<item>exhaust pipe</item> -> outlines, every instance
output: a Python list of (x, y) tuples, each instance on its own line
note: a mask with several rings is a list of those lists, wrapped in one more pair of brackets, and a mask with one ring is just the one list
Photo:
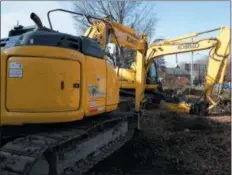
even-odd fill
[(30, 18), (32, 19), (39, 29), (44, 27), (43, 26), (43, 25), (40, 19), (35, 13), (31, 13)]

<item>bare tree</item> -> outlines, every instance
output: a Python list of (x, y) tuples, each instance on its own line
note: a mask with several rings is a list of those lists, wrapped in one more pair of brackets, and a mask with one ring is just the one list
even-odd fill
[[(152, 38), (153, 35), (155, 31), (155, 25), (157, 20), (156, 15), (154, 8), (154, 2), (149, 2), (127, 1), (118, 1), (112, 0), (114, 1), (79, 1), (73, 2), (73, 5), (74, 11), (85, 14), (86, 15), (90, 15), (96, 17), (107, 17), (111, 16), (115, 21), (121, 24), (123, 24), (129, 27), (133, 27), (136, 31), (142, 33), (146, 33), (148, 34), (148, 38)], [(75, 15), (74, 18), (75, 19), (77, 23), (76, 23), (81, 30), (82, 31), (88, 27), (90, 25), (84, 20), (85, 21), (80, 21)]]
[[(149, 2), (127, 1), (119, 1), (113, 0), (111, 1), (77, 1), (73, 2), (73, 10), (77, 12), (82, 13), (86, 15), (91, 15), (91, 16), (103, 18), (104, 17), (110, 17), (119, 23), (129, 27), (134, 28), (136, 32), (141, 33), (146, 33), (149, 39), (153, 37), (155, 30), (155, 25), (157, 20), (156, 15), (154, 8), (154, 2)], [(135, 58), (136, 53), (126, 48), (117, 48), (116, 51), (120, 51), (120, 56), (124, 60), (120, 59), (120, 63), (116, 63), (117, 65), (120, 64), (124, 67), (129, 65), (133, 58)], [(73, 16), (76, 22), (78, 33), (83, 32), (89, 25), (86, 20), (80, 20), (77, 16)], [(119, 52), (115, 54), (119, 57)]]

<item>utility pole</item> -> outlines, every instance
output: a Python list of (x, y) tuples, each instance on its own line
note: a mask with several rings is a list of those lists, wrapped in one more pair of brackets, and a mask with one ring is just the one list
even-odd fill
[[(191, 78), (191, 88), (193, 88), (193, 52), (191, 52), (191, 73), (190, 78), (191, 76), (190, 80)], [(193, 42), (193, 37), (192, 39), (192, 44)]]
[(199, 85), (201, 85), (201, 74), (200, 70), (201, 68), (201, 64), (198, 64), (199, 70), (198, 75), (199, 73), (199, 79), (198, 77), (199, 81)]
[(178, 55), (176, 53), (176, 68), (179, 68), (178, 61)]

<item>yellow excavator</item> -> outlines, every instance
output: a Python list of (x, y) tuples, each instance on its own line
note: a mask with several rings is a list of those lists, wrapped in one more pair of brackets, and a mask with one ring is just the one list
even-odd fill
[[(199, 114), (206, 114), (215, 107), (221, 102), (220, 97), (222, 91), (221, 87), (215, 97), (213, 90), (216, 83), (223, 83), (226, 70), (228, 64), (228, 60), (230, 51), (230, 29), (224, 26), (219, 28), (215, 29), (183, 36), (178, 38), (156, 42), (152, 44), (148, 47), (146, 58), (144, 62), (144, 66), (138, 65), (137, 62), (132, 63), (130, 69), (120, 68), (116, 68), (115, 70), (120, 78), (121, 82), (121, 90), (123, 93), (127, 93), (131, 94), (131, 90), (138, 89), (146, 89), (145, 94), (149, 99), (149, 95), (157, 102), (161, 102), (162, 106), (176, 112), (183, 112)], [(198, 102), (193, 104), (191, 104), (184, 102), (172, 103), (168, 103), (165, 99), (165, 95), (157, 92), (159, 86), (157, 79), (158, 72), (156, 72), (154, 60), (159, 59), (160, 56), (182, 53), (205, 50), (210, 49), (210, 52), (208, 61), (208, 65), (203, 93)], [(216, 31), (221, 31), (217, 37), (218, 38), (203, 39), (193, 42), (186, 42), (185, 40), (200, 36), (201, 35)], [(146, 85), (142, 83), (138, 84), (135, 78), (137, 74), (143, 75), (144, 79), (153, 78), (152, 82), (147, 81)], [(155, 72), (155, 77), (148, 76), (150, 71)], [(152, 88), (156, 92), (151, 92)], [(144, 72), (143, 74), (140, 72)], [(140, 69), (143, 68), (144, 70)]]
[[(137, 64), (141, 69), (145, 59), (147, 48), (147, 40), (146, 35), (137, 36), (134, 30), (106, 19), (97, 18), (62, 9), (55, 9), (47, 13), (50, 28), (44, 27), (39, 17), (33, 12), (30, 17), (37, 26), (29, 28), (18, 26), (10, 31), (8, 38), (1, 39), (1, 51), (0, 70), (1, 74), (0, 87), (0, 132), (1, 136), (0, 159), (0, 175), (76, 175), (85, 173), (100, 161), (118, 149), (130, 139), (135, 131), (139, 126), (139, 118), (143, 95), (140, 88), (137, 94), (135, 112), (130, 107), (130, 101), (121, 97), (119, 93), (120, 87), (120, 81), (115, 72), (114, 67), (107, 63), (107, 57), (105, 51), (107, 43), (116, 43), (123, 47), (127, 47), (137, 52)], [(64, 12), (85, 18), (91, 25), (83, 36), (75, 36), (53, 30), (50, 15), (54, 12)], [(136, 81), (143, 86), (143, 74), (136, 73)]]

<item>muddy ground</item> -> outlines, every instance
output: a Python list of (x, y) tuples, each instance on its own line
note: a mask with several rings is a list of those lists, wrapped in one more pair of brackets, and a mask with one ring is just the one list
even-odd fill
[(196, 175), (231, 175), (231, 143), (230, 116), (211, 116), (206, 118), (202, 118), (195, 116), (189, 116), (166, 112), (159, 110), (150, 110), (142, 120), (142, 132), (138, 134), (129, 142), (119, 150), (96, 166), (91, 171), (86, 174), (91, 175), (158, 175), (167, 174), (174, 175), (181, 174), (185, 175), (189, 174)]

